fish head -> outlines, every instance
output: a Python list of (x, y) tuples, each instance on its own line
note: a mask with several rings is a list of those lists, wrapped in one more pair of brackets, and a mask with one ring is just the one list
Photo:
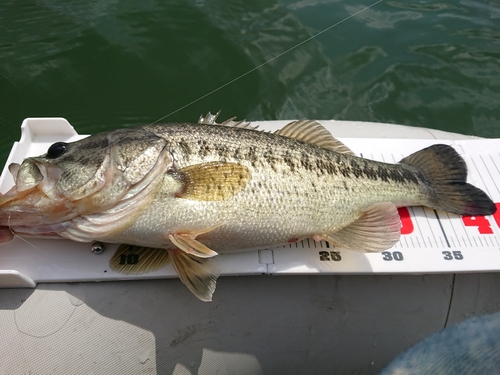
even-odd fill
[(76, 216), (103, 212), (113, 207), (127, 197), (133, 196), (151, 183), (158, 174), (158, 170), (171, 160), (165, 140), (140, 128), (129, 128), (94, 135), (72, 143), (58, 142), (51, 145), (43, 155), (27, 158), (20, 164), (13, 163), (8, 168), (13, 177), (15, 184), (6, 194), (0, 197), (0, 226), (8, 226), (13, 228), (17, 226), (44, 225), (64, 222)]

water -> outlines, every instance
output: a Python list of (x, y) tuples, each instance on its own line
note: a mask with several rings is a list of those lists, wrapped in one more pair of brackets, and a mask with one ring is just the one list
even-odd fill
[[(5, 1), (0, 2), (0, 163), (4, 164), (12, 143), (20, 138), (19, 126), (25, 117), (64, 116), (82, 134), (152, 122), (183, 107), (317, 33), (375, 2), (363, 0), (195, 0), (161, 1), (107, 0), (81, 1), (71, 0)], [(346, 21), (257, 70), (168, 117), (165, 121), (196, 121), (200, 114), (223, 109), (222, 118), (232, 117), (267, 120), (300, 118), (357, 120), (407, 124), (487, 137), (500, 137), (500, 9), (498, 1), (384, 1)]]

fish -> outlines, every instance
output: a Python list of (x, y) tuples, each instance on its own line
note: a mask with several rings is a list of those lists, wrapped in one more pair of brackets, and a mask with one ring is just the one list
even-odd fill
[(0, 241), (9, 241), (14, 236), (44, 238), (62, 238), (80, 242), (97, 241), (120, 244), (110, 263), (110, 268), (123, 274), (139, 274), (154, 271), (171, 263), (184, 284), (202, 301), (211, 301), (219, 271), (209, 259), (219, 254), (246, 251), (294, 242), (309, 238), (352, 251), (379, 252), (390, 248), (399, 241), (401, 223), (397, 208), (403, 206), (425, 206), (461, 215), (489, 215), (496, 211), (495, 205), (485, 192), (467, 182), (467, 166), (462, 157), (450, 145), (436, 144), (412, 154), (395, 164), (379, 162), (357, 156), (316, 120), (295, 120), (274, 133), (252, 128), (248, 122), (231, 119), (217, 124), (217, 115), (209, 114), (195, 123), (172, 123), (143, 125), (99, 133), (72, 143), (56, 142), (42, 156), (24, 158), (21, 164), (11, 163), (8, 168), (15, 182), (14, 186), (0, 198)]

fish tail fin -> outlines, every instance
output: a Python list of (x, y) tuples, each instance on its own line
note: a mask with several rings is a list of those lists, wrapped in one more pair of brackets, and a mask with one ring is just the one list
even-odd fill
[(401, 160), (400, 163), (405, 164), (417, 169), (420, 173), (422, 177), (422, 182), (426, 185), (428, 200), (427, 205), (433, 208), (450, 212), (461, 215), (486, 215), (493, 214), (496, 210), (496, 206), (486, 193), (480, 189), (466, 182), (467, 176), (467, 167), (463, 158), (458, 154), (454, 148), (448, 145), (441, 144), (437, 144), (416, 152)]

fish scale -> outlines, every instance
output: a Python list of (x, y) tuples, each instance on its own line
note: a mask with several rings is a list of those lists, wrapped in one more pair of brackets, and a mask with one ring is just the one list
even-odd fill
[[(388, 164), (358, 157), (332, 136), (317, 122), (306, 120), (294, 121), (275, 133), (243, 128), (245, 124), (231, 121), (214, 125), (214, 119), (209, 123), (196, 124), (180, 123), (147, 125), (98, 134), (70, 144), (58, 143), (51, 146), (45, 155), (27, 159), (20, 165), (12, 165), (10, 170), (16, 172), (16, 185), (0, 199), (0, 226), (9, 226), (17, 235), (58, 236), (84, 242), (96, 240), (122, 244), (110, 263), (112, 270), (124, 273), (152, 272), (171, 261), (182, 280), (201, 300), (211, 300), (218, 272), (208, 259), (220, 253), (238, 252), (293, 242), (306, 238), (325, 240), (336, 246), (360, 252), (377, 252), (390, 248), (399, 240), (401, 224), (396, 206), (423, 205), (456, 213), (474, 215), (493, 213), (497, 208), (485, 193), (466, 182), (467, 171), (463, 159), (448, 145), (435, 145), (406, 157), (399, 164)], [(122, 263), (130, 253), (138, 264)]]

